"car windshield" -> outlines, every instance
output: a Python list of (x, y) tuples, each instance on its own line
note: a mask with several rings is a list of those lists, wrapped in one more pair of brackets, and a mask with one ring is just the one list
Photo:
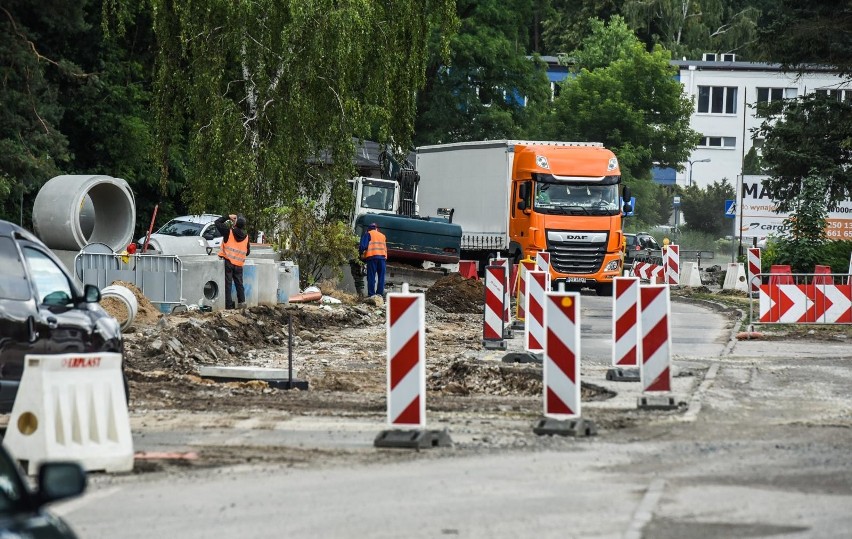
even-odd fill
[(160, 234), (172, 236), (199, 236), (204, 225), (178, 220), (171, 220), (158, 230), (157, 233)]
[(618, 213), (618, 185), (552, 183), (548, 182), (536, 182), (535, 189), (535, 209), (542, 213), (563, 214), (568, 213), (610, 215)]

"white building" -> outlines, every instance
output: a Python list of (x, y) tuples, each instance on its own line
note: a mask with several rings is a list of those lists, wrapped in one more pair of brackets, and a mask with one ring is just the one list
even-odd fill
[[(796, 73), (784, 73), (778, 64), (739, 62), (731, 55), (705, 54), (702, 61), (672, 61), (679, 69), (679, 79), (683, 85), (685, 94), (693, 99), (696, 108), (690, 122), (691, 127), (702, 135), (702, 139), (684, 166), (684, 171), (676, 174), (675, 180), (678, 185), (687, 186), (691, 178), (694, 184), (703, 188), (726, 177), (733, 186), (742, 171), (743, 157), (754, 146), (760, 147), (762, 139), (755, 139), (752, 130), (762, 124), (762, 119), (756, 116), (755, 103), (799, 96), (814, 92), (829, 92), (840, 100), (852, 101), (852, 82), (833, 73), (828, 69), (814, 69), (798, 77)], [(666, 179), (665, 171), (655, 171), (655, 179), (661, 183), (672, 183), (671, 173)], [(715, 61), (718, 55), (722, 61)]]

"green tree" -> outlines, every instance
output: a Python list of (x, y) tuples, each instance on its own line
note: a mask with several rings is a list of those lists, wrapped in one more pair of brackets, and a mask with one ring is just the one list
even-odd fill
[(556, 140), (584, 140), (601, 142), (617, 154), (623, 178), (642, 201), (636, 205), (638, 216), (643, 222), (653, 223), (670, 211), (662, 207), (651, 186), (651, 169), (654, 165), (679, 168), (697, 144), (699, 135), (688, 126), (693, 107), (691, 101), (683, 96), (681, 84), (675, 79), (676, 72), (669, 62), (669, 52), (659, 47), (649, 54), (620, 17), (614, 17), (607, 26), (601, 21), (593, 21), (593, 33), (584, 42), (582, 47), (567, 56), (576, 59), (580, 67), (577, 75), (564, 80), (560, 94), (554, 101), (553, 109), (540, 122), (542, 136)]
[(748, 175), (763, 175), (765, 172), (762, 156), (758, 152), (756, 147), (752, 146), (744, 157), (743, 166), (743, 174)]
[(735, 198), (735, 187), (723, 178), (721, 182), (716, 181), (704, 188), (694, 185), (686, 187), (683, 191), (681, 197), (681, 209), (683, 213), (687, 229), (703, 232), (719, 237), (730, 233), (730, 220), (724, 217), (723, 212), (725, 201)]
[[(0, 151), (0, 217), (17, 222), (23, 210), (25, 225), (28, 221), (33, 195), (43, 183), (57, 174), (70, 159), (67, 140), (58, 127), (63, 115), (63, 108), (59, 102), (57, 85), (51, 83), (51, 77), (75, 79), (85, 76), (76, 65), (60, 54), (62, 50), (57, 36), (77, 33), (83, 25), (82, 6), (76, 3), (35, 2), (28, 0), (9, 0), (0, 5), (0, 56), (3, 60), (0, 69)], [(44, 35), (55, 40), (49, 45), (44, 43)], [(20, 202), (21, 195), (26, 199), (22, 210)]]
[[(824, 178), (829, 210), (852, 193), (852, 103), (840, 101), (817, 94), (810, 94), (799, 98), (774, 102), (761, 109), (767, 117), (758, 129), (757, 134), (765, 138), (761, 157), (770, 177), (764, 184), (777, 202), (779, 211), (790, 211), (800, 199), (800, 182), (809, 175)], [(819, 202), (824, 204), (826, 200), (825, 194), (820, 194)]]
[[(216, 0), (205, 2), (150, 0), (158, 48), (154, 84), (154, 108), (158, 155), (157, 164), (165, 182), (173, 171), (175, 160), (186, 149), (187, 188), (184, 192), (194, 212), (214, 208), (241, 208), (253, 225), (270, 231), (263, 209), (305, 196), (315, 200), (328, 191), (327, 182), (341, 182), (352, 172), (353, 136), (373, 136), (380, 141), (394, 141), (405, 148), (410, 144), (415, 114), (415, 92), (423, 85), (428, 37), (433, 26), (442, 29), (441, 35), (448, 39), (455, 20), (452, 1), (440, 0), (391, 2), (311, 0), (236, 2)], [(317, 161), (327, 162), (323, 175), (310, 172)], [(116, 20), (122, 20), (122, 11), (115, 10)]]
[(826, 220), (827, 212), (825, 202), (826, 180), (818, 175), (809, 175), (796, 185), (797, 194), (790, 202), (791, 216), (784, 220), (785, 228), (778, 242), (776, 259), (776, 263), (789, 264), (794, 272), (811, 273), (815, 265), (820, 263), (822, 256), (822, 248), (826, 240)]
[(419, 93), (415, 141), (417, 145), (501, 138), (518, 138), (523, 137), (536, 110), (550, 98), (549, 83), (542, 63), (528, 57), (531, 23), (535, 17), (537, 2), (530, 0), (459, 0), (456, 5), (460, 25), (458, 33), (451, 39), (449, 60), (445, 61), (433, 40), (426, 87)]
[(598, 19), (603, 20), (608, 20), (614, 15), (620, 14), (623, 0), (552, 0), (543, 23), (542, 35), (544, 42), (545, 51), (554, 55), (578, 49), (584, 40), (592, 32), (592, 22)]

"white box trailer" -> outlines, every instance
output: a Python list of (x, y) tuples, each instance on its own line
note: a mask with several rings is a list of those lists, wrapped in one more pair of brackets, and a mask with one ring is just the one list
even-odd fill
[(474, 251), (482, 250), (507, 252), (509, 248), (509, 216), (515, 146), (579, 146), (602, 147), (602, 143), (588, 142), (572, 142), (497, 140), (445, 144), (420, 147), (416, 149), (416, 168), (421, 178), (418, 197), (419, 215), (437, 215), (445, 213), (442, 209), (453, 209), (452, 222), (462, 226), (462, 249)]

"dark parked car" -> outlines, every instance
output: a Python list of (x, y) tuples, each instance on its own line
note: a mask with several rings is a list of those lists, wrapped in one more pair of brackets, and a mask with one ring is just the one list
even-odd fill
[(60, 261), (45, 245), (32, 234), (19, 226), (0, 220), (0, 326), (0, 414), (11, 411), (22, 375), (25, 354), (45, 354), (111, 352), (124, 353), (119, 323), (99, 306), (100, 292), (96, 286), (87, 285), (81, 290)]
[(44, 509), (45, 505), (51, 502), (79, 495), (86, 489), (86, 475), (79, 464), (67, 462), (53, 462), (43, 464), (39, 469), (36, 492), (29, 489), (20, 469), (4, 448), (0, 445), (0, 537), (24, 537), (36, 539), (73, 539), (77, 537), (68, 525), (61, 519)]
[(625, 234), (626, 246), (624, 265), (631, 266), (636, 258), (647, 258), (651, 251), (658, 251), (661, 249), (654, 237), (647, 233), (643, 232), (633, 234)]

